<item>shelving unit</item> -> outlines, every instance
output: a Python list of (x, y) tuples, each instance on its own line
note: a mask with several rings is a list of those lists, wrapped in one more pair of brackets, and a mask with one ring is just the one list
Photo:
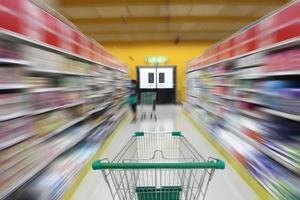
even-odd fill
[[(37, 39), (35, 36), (47, 33), (41, 29), (31, 30), (36, 32), (32, 35), (28, 35), (26, 31), (28, 24), (23, 21), (38, 16), (15, 17), (7, 28), (7, 23), (0, 20), (0, 137), (1, 142), (0, 171), (1, 178), (0, 187), (1, 192), (0, 199), (11, 199), (17, 195), (26, 196), (32, 190), (36, 190), (40, 182), (45, 178), (54, 182), (47, 182), (50, 188), (54, 188), (60, 181), (48, 178), (62, 171), (52, 166), (62, 165), (65, 159), (75, 159), (76, 169), (64, 167), (64, 177), (69, 180), (74, 180), (87, 161), (96, 153), (105, 139), (124, 118), (129, 113), (123, 97), (128, 93), (127, 84), (129, 80), (126, 69), (126, 65), (107, 52), (104, 48), (94, 41), (86, 37), (67, 21), (61, 21), (39, 5), (31, 1), (19, 1), (20, 5), (25, 5), (15, 9), (13, 1), (5, 1), (3, 5), (9, 12), (3, 11), (0, 15), (1, 19), (11, 19), (11, 14), (25, 11), (20, 9), (36, 9), (44, 13), (43, 17), (49, 16), (48, 20), (65, 30), (63, 35), (58, 32), (63, 30), (51, 30), (52, 36), (46, 35)], [(67, 185), (52, 190), (42, 189), (49, 195), (62, 196), (67, 189)], [(77, 153), (81, 152), (80, 158)]]
[[(298, 59), (300, 56), (299, 29), (292, 27), (284, 29), (285, 25), (300, 17), (294, 11), (300, 8), (300, 3), (296, 2), (272, 15), (268, 16), (210, 48), (200, 56), (190, 61), (187, 67), (187, 99), (184, 105), (185, 109), (200, 126), (205, 128), (216, 142), (224, 148), (230, 154), (235, 157), (236, 162), (240, 162), (256, 181), (260, 185), (276, 199), (300, 199), (300, 190), (298, 186), (300, 182), (300, 137), (299, 133), (300, 127), (300, 103), (300, 63)], [(273, 28), (262, 29), (270, 20), (274, 20)], [(273, 38), (270, 43), (262, 41), (267, 38)], [(242, 37), (244, 42), (240, 43)], [(227, 46), (226, 50), (222, 46)]]

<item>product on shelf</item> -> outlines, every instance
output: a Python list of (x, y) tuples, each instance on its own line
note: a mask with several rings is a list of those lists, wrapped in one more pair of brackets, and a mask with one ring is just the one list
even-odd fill
[[(193, 71), (187, 73), (187, 89), (188, 97), (184, 107), (201, 126), (205, 127), (217, 141), (245, 166), (255, 179), (268, 191), (277, 199), (298, 199), (300, 196), (299, 188), (294, 186), (300, 184), (300, 159), (299, 154), (300, 150), (299, 145), (300, 97), (299, 93), (300, 85), (299, 73), (286, 73), (292, 71), (299, 70), (299, 48), (290, 50), (286, 49), (277, 52), (255, 54), (237, 59), (233, 62), (222, 64), (211, 65), (205, 68)], [(273, 75), (271, 72), (277, 72)], [(210, 73), (210, 77), (206, 76)]]
[(80, 89), (85, 88), (85, 77), (68, 76), (64, 76), (66, 77), (58, 78), (57, 82), (60, 87), (72, 88), (76, 89)]
[(53, 84), (53, 80), (51, 78), (43, 77), (34, 77), (27, 76), (23, 77), (23, 79), (24, 84), (32, 85), (30, 86), (33, 88), (42, 88), (51, 87)]
[(61, 111), (51, 112), (47, 113), (35, 116), (34, 116), (36, 123), (36, 133), (41, 137), (46, 135), (57, 129), (63, 125), (69, 122), (72, 118), (73, 117), (64, 110), (59, 110)]
[[(57, 159), (50, 165), (48, 167), (43, 174), (33, 181), (27, 188), (26, 193), (31, 195), (33, 195), (29, 197), (33, 199), (38, 199), (42, 197), (49, 199), (57, 199), (61, 198), (63, 194), (70, 186), (75, 180), (82, 168), (86, 165), (89, 160), (97, 151), (101, 142), (114, 127), (114, 123), (107, 122), (99, 124), (98, 128), (94, 129), (90, 135), (84, 140), (72, 149), (61, 156)], [(86, 132), (91, 126), (96, 127), (93, 125), (86, 125), (88, 124), (76, 127), (66, 132), (64, 136), (62, 136), (61, 140), (53, 139), (53, 141), (56, 141), (55, 150), (60, 146), (65, 146), (67, 141), (72, 141), (76, 135), (80, 137), (81, 134)], [(118, 118), (115, 122), (120, 120)]]
[(21, 77), (23, 73), (23, 71), (22, 67), (5, 66), (1, 66), (0, 69), (0, 86), (1, 88), (1, 84), (21, 84)]
[(3, 119), (10, 118), (9, 115), (18, 115), (19, 112), (21, 117), (21, 113), (27, 114), (25, 113), (29, 111), (30, 105), (29, 96), (21, 93), (3, 93), (5, 94), (0, 94), (0, 116), (1, 122)]
[[(12, 13), (15, 17), (26, 10), (26, 21), (40, 22), (49, 19), (54, 20), (48, 23), (56, 27), (65, 27), (80, 38), (76, 42), (80, 51), (86, 51), (83, 55), (48, 42), (56, 37), (58, 43), (63, 42), (65, 47), (66, 43), (74, 42), (70, 34), (56, 35), (58, 29), (43, 30), (40, 34), (51, 33), (51, 40), (48, 35), (36, 38), (18, 34), (5, 30), (7, 27), (1, 30), (0, 49), (0, 144), (0, 177), (0, 199), (13, 199), (14, 195), (19, 194), (23, 198), (30, 193), (26, 190), (19, 190), (33, 183), (38, 183), (33, 187), (36, 195), (27, 199), (42, 198), (58, 199), (74, 181), (86, 163), (98, 150), (105, 137), (113, 131), (127, 111), (119, 97), (127, 91), (126, 86), (127, 74), (119, 70), (125, 66), (96, 43), (72, 28), (59, 19), (38, 7), (31, 1), (21, 1), (25, 6), (21, 6), (22, 11), (16, 12), (9, 0), (3, 3), (4, 9), (11, 12), (0, 12), (4, 20)], [(28, 23), (21, 23), (25, 30), (29, 28), (31, 32), (37, 34), (41, 29), (32, 30)], [(86, 39), (90, 46), (81, 44), (81, 38)], [(43, 13), (42, 20), (38, 19), (37, 13)], [(30, 13), (35, 13), (35, 18), (31, 19)], [(104, 61), (102, 65), (98, 65), (99, 60)], [(10, 23), (10, 27), (15, 25), (20, 23)], [(69, 41), (61, 41), (67, 37)], [(114, 107), (109, 107), (112, 102)]]
[(0, 58), (13, 59), (18, 59), (19, 57), (18, 52), (18, 48), (19, 46), (14, 43), (13, 42), (2, 39), (0, 41)]
[(34, 135), (33, 124), (33, 122), (31, 118), (27, 117), (20, 117), (22, 118), (17, 118), (12, 120), (8, 120), (0, 123), (0, 147), (5, 148), (9, 147), (26, 139)]
[(265, 65), (262, 66), (262, 71), (265, 72), (283, 71), (292, 70), (300, 70), (300, 50), (298, 49), (294, 49), (292, 50), (282, 51), (277, 53), (271, 54), (265, 57)]

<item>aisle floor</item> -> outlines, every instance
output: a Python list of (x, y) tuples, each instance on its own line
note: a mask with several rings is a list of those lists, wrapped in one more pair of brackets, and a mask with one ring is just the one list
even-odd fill
[[(156, 111), (157, 117), (157, 121), (155, 124), (154, 120), (145, 120), (141, 122), (139, 119), (135, 124), (128, 121), (118, 132), (111, 143), (101, 156), (101, 158), (107, 158), (111, 159), (116, 155), (129, 139), (134, 131), (168, 131), (177, 130), (183, 132), (185, 136), (202, 155), (207, 158), (212, 157), (224, 159), (204, 137), (193, 126), (183, 113), (182, 106), (168, 105), (166, 106), (158, 106)], [(233, 170), (228, 163), (225, 170), (216, 171), (208, 190), (206, 200), (222, 199), (223, 200), (251, 200), (258, 199), (257, 195), (238, 174)], [(96, 171), (90, 170), (79, 186), (72, 198), (74, 200), (81, 200), (85, 199), (92, 200), (112, 200), (107, 186), (100, 171)]]

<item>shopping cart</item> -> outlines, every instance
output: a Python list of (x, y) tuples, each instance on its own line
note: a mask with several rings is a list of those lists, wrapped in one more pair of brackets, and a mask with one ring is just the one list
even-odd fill
[(154, 118), (156, 122), (157, 119), (155, 109), (156, 111), (156, 92), (142, 92), (140, 93), (141, 97), (140, 99), (141, 105), (141, 118), (142, 120), (147, 118), (147, 113), (149, 113), (150, 119), (152, 119)]
[(212, 158), (205, 160), (185, 138), (180, 132), (149, 133), (143, 132), (136, 132), (134, 135), (111, 162), (106, 159), (94, 161), (92, 165), (94, 170), (101, 170), (114, 200), (122, 200), (126, 199), (135, 200), (196, 200), (205, 198), (209, 183), (213, 176), (215, 169), (225, 169), (225, 163), (220, 160)]

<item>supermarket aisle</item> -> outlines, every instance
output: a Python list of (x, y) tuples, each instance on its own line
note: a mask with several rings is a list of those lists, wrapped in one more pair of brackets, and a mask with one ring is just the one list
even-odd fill
[[(180, 106), (175, 106), (158, 106), (157, 111), (158, 120), (156, 124), (152, 121), (148, 120), (143, 122), (131, 123), (126, 124), (119, 132), (110, 145), (105, 151), (101, 158), (113, 158), (130, 137), (132, 133), (138, 130), (147, 131), (145, 130), (156, 131), (167, 131), (178, 130), (183, 132), (185, 136), (198, 150), (205, 157), (210, 157), (208, 156), (219, 158), (224, 160), (224, 158), (212, 147), (208, 141), (207, 142), (192, 125), (184, 115)], [(255, 193), (229, 165), (226, 165), (226, 169), (221, 171), (217, 171), (210, 185), (206, 199), (208, 200), (219, 199), (220, 197), (225, 200), (251, 200), (258, 199)], [(110, 200), (111, 198), (108, 188), (103, 179), (102, 174), (98, 171), (90, 170), (73, 196), (73, 200), (80, 200), (84, 199), (95, 200)]]

